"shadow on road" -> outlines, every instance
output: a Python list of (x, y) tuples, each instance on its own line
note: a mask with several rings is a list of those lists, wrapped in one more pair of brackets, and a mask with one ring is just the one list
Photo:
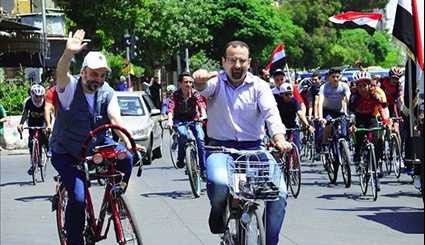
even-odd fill
[(163, 192), (151, 193), (147, 193), (141, 194), (141, 196), (149, 198), (160, 197), (166, 197), (178, 200), (181, 200), (194, 199), (193, 193), (190, 191), (174, 191), (170, 192)]
[(144, 166), (143, 169), (143, 171), (148, 170), (163, 170), (176, 169), (172, 166), (164, 167), (148, 167)]
[(17, 185), (21, 186), (28, 185), (33, 185), (33, 182), (31, 181), (22, 181), (20, 182), (12, 182), (4, 183), (0, 184), (0, 188), (1, 187), (12, 185)]
[(424, 211), (418, 212), (389, 212), (377, 213), (370, 215), (359, 215), (359, 217), (385, 225), (394, 230), (407, 234), (424, 234)]
[(15, 198), (16, 201), (28, 202), (39, 201), (49, 201), (49, 203), (52, 197), (51, 195), (43, 195), (41, 196), (31, 196), (25, 197)]

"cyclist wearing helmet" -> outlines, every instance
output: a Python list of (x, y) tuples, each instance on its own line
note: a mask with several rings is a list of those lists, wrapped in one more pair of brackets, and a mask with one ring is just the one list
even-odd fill
[(176, 92), (176, 88), (175, 85), (171, 84), (166, 87), (166, 93), (162, 101), (161, 110), (161, 115), (166, 116), (168, 113), (168, 106), (170, 99), (170, 97), (175, 90)]
[[(30, 90), (30, 96), (24, 102), (24, 106), (22, 116), (19, 124), (17, 129), (21, 134), (23, 130), (23, 125), (27, 120), (27, 125), (30, 127), (41, 127), (45, 126), (45, 120), (44, 113), (45, 102), (44, 98), (45, 94), (45, 90), (44, 87), (38, 84), (33, 84)], [(47, 149), (48, 147), (48, 139), (46, 133), (43, 131), (40, 138), (40, 147), (43, 146)], [(35, 133), (35, 130), (31, 129), (29, 131), (28, 146), (31, 155), (32, 143), (32, 138)], [(32, 173), (32, 164), (27, 172), (30, 176)], [(40, 150), (41, 153), (41, 147)]]
[[(354, 81), (356, 83), (357, 91), (351, 96), (349, 106), (350, 110), (354, 112), (355, 116), (355, 127), (368, 128), (377, 127), (378, 123), (377, 116), (380, 115), (384, 124), (385, 125), (389, 124), (388, 111), (385, 109), (386, 103), (385, 93), (381, 89), (377, 88), (376, 80), (371, 79), (369, 73), (365, 71), (359, 71), (353, 75)], [(364, 133), (355, 133), (355, 150), (353, 158), (353, 161), (358, 170), (360, 159), (360, 147)], [(375, 151), (376, 159), (380, 159), (382, 152), (382, 137), (378, 137), (375, 134)], [(381, 178), (383, 173), (378, 173)]]
[(386, 94), (390, 116), (393, 117), (400, 116), (398, 112), (399, 112), (403, 103), (404, 85), (402, 78), (403, 75), (401, 70), (397, 67), (392, 67), (389, 72), (389, 77), (384, 77), (380, 79), (380, 86)]

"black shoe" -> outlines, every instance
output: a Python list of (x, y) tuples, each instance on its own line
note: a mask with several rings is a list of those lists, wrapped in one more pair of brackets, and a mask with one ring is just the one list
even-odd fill
[(177, 161), (177, 163), (176, 164), (178, 168), (184, 168), (185, 167), (185, 163), (182, 161)]
[(31, 166), (27, 171), (28, 176), (29, 175), (32, 175), (33, 173), (33, 167)]

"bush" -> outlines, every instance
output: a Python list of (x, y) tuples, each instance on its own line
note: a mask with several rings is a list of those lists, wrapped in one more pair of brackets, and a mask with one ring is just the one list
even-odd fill
[(0, 81), (0, 102), (4, 107), (7, 112), (7, 115), (21, 115), (23, 108), (23, 102), (28, 96), (28, 92), (30, 87), (28, 83), (23, 83), (16, 80), (7, 80), (5, 81)]

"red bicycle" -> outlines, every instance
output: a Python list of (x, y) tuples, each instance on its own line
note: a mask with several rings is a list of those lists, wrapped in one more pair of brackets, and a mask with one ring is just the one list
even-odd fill
[[(24, 127), (24, 129), (34, 130), (34, 133), (31, 138), (30, 141), (32, 141), (31, 156), (31, 168), (33, 185), (34, 185), (38, 182), (44, 182), (45, 178), (47, 162), (49, 158), (47, 155), (47, 149), (44, 149), (45, 153), (46, 153), (43, 161), (42, 153), (43, 149), (40, 142), (42, 131), (45, 130), (45, 127), (31, 126), (33, 127)], [(20, 132), (20, 137), (22, 140), (22, 132)]]
[[(139, 159), (143, 159), (128, 131), (121, 127), (111, 124), (107, 124), (97, 128), (90, 132), (88, 137), (83, 145), (81, 156), (81, 162), (76, 167), (85, 172), (87, 184), (86, 187), (86, 221), (84, 233), (85, 244), (90, 245), (102, 240), (106, 239), (111, 223), (113, 223), (116, 237), (117, 244), (142, 244), (142, 238), (133, 212), (128, 203), (126, 196), (122, 193), (122, 189), (121, 185), (124, 174), (116, 169), (117, 160), (123, 159), (127, 157), (127, 151), (121, 151), (116, 148), (117, 144), (102, 145), (94, 147), (92, 156), (86, 156), (87, 149), (89, 144), (96, 135), (103, 130), (116, 129), (124, 133), (131, 143), (132, 148), (132, 152), (138, 154)], [(54, 177), (57, 183), (56, 190), (56, 194), (53, 199), (52, 205), (52, 209), (56, 211), (56, 217), (59, 239), (61, 245), (67, 244), (65, 227), (65, 210), (68, 200), (68, 194), (59, 177)], [(105, 189), (98, 217), (96, 218), (91, 194), (89, 190), (90, 184), (90, 177), (95, 178), (101, 178), (105, 180)], [(103, 165), (103, 170), (94, 176), (89, 174), (88, 164)], [(141, 176), (142, 165), (140, 163), (137, 175)], [(106, 229), (103, 228), (106, 221)]]

